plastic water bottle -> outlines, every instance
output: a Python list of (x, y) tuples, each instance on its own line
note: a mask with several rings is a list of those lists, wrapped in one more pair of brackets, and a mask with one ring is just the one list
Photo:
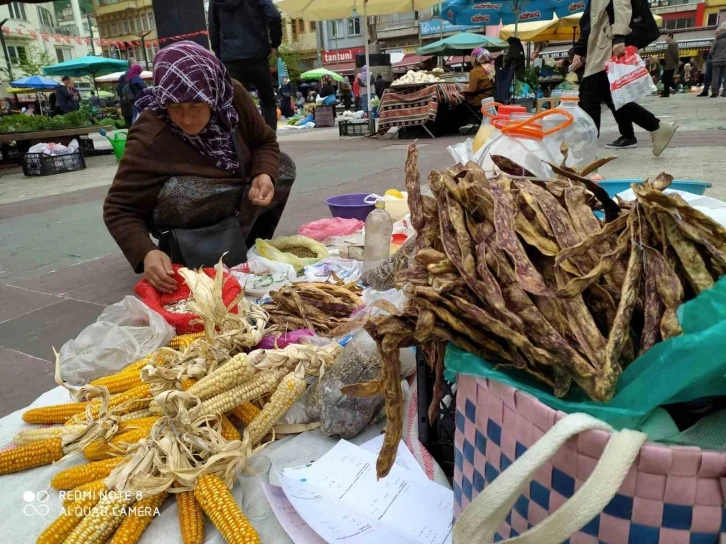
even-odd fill
[(363, 259), (363, 272), (365, 273), (376, 268), (389, 259), (390, 255), (390, 246), (393, 227), (392, 218), (386, 210), (384, 201), (380, 201), (375, 204), (375, 208), (367, 217), (365, 223), (365, 233)]

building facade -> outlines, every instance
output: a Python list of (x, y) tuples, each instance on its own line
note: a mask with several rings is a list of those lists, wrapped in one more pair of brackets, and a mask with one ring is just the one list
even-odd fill
[(355, 61), (356, 55), (365, 53), (365, 45), (362, 26), (363, 20), (360, 16), (332, 21), (320, 22), (321, 28), (323, 50), (322, 57), (322, 65), (329, 69), (345, 75), (352, 75), (355, 71)]
[(60, 62), (87, 55), (90, 47), (90, 39), (74, 33), (57, 20), (52, 2), (33, 4), (27, 4), (20, 2), (11, 2), (0, 7), (0, 20), (7, 19), (1, 30), (5, 33), (6, 50), (0, 62), (0, 86), (3, 96), (10, 80), (29, 75), (38, 75), (25, 73), (21, 65), (27, 59), (38, 63), (41, 59), (41, 55), (50, 60)]
[(155, 18), (152, 4), (152, 0), (93, 0), (98, 30), (102, 46), (102, 54), (109, 57), (123, 59), (134, 58), (143, 64), (148, 60), (148, 68), (159, 48)]
[(318, 42), (318, 29), (322, 22), (311, 22), (300, 19), (291, 19), (283, 14), (282, 23), (282, 44), (289, 49), (297, 52), (300, 57), (300, 68), (302, 71), (311, 69), (319, 64), (319, 52), (322, 56), (322, 46)]

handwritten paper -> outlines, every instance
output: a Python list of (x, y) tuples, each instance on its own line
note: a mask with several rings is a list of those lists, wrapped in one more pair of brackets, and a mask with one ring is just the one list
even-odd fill
[(325, 544), (326, 541), (319, 536), (305, 521), (296, 510), (286, 496), (282, 488), (275, 486), (263, 481), (262, 486), (269, 503), (275, 515), (283, 528), (291, 539), (297, 544)]
[[(335, 447), (313, 464), (285, 470), (285, 480), (281, 479), (286, 496), (305, 521), (328, 542), (335, 542), (345, 534), (347, 539), (365, 535), (365, 542), (400, 542), (430, 544), (450, 544), (453, 515), (453, 495), (451, 491), (402, 466), (395, 464), (386, 478), (378, 480), (375, 471), (376, 458), (374, 454), (342, 439)], [(290, 480), (298, 480), (295, 487)], [(391, 536), (381, 536), (385, 531)], [(312, 503), (317, 507), (308, 508)]]

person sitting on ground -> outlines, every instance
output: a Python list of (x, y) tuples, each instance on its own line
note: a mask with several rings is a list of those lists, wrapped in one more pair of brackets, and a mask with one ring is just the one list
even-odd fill
[[(319, 98), (325, 98), (331, 96), (336, 97), (336, 89), (333, 85), (333, 81), (331, 76), (326, 75), (321, 78), (320, 82), (320, 86), (318, 94)], [(336, 112), (335, 103), (332, 104), (333, 112), (333, 117), (336, 118)]]
[(97, 96), (95, 91), (91, 91), (90, 98), (89, 96), (88, 101), (91, 106), (96, 112), (100, 111), (101, 107), (101, 105), (100, 98)]
[(493, 66), (490, 62), (490, 54), (488, 50), (481, 48), (475, 48), (471, 54), (471, 60), (473, 68), (470, 73), (469, 78), (469, 86), (466, 94), (467, 102), (477, 109), (481, 108), (481, 101), (485, 98), (492, 97), (495, 89), (495, 71)]
[[(243, 256), (238, 262), (225, 262), (229, 267), (243, 262), (248, 247), (258, 238), (272, 238), (286, 204), (294, 178), (294, 165), (289, 157), (280, 154), (275, 132), (267, 126), (244, 87), (231, 79), (224, 65), (207, 49), (191, 41), (183, 41), (163, 49), (155, 58), (154, 86), (143, 90), (135, 103), (141, 113), (129, 131), (124, 155), (104, 203), (103, 213), (105, 225), (135, 271), (143, 274), (153, 287), (164, 294), (174, 291), (178, 286), (173, 276), (172, 262), (189, 266), (183, 244), (185, 235), (203, 230), (206, 234), (201, 244), (197, 236), (193, 249), (206, 266), (215, 264), (225, 250)], [(228, 241), (230, 232), (234, 238), (231, 247), (219, 249), (220, 236)], [(158, 248), (152, 239), (152, 235), (161, 241)]]

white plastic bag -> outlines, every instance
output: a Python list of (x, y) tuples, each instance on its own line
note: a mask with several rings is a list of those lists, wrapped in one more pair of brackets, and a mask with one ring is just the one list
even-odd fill
[(248, 253), (248, 262), (233, 267), (230, 272), (241, 284), (247, 296), (258, 299), (264, 297), (270, 292), (290, 283), (296, 278), (296, 272), (293, 266), (289, 264), (270, 260), (260, 255), (252, 248)]
[(613, 102), (616, 110), (628, 103), (636, 101), (651, 94), (657, 90), (643, 60), (639, 56), (635, 47), (627, 46), (625, 56), (618, 58), (614, 57), (611, 61), (605, 63)]
[(379, 201), (384, 201), (386, 210), (389, 214), (394, 222), (402, 220), (410, 213), (407, 198), (407, 192), (402, 192), (403, 199), (390, 195), (383, 195), (371, 194), (364, 199), (365, 204), (374, 204)]
[(158, 348), (167, 345), (175, 334), (175, 329), (165, 321), (163, 317), (134, 296), (126, 296), (123, 300), (104, 309), (95, 323), (85, 328), (76, 338), (65, 343), (59, 352), (62, 376), (65, 381), (73, 385), (84, 385), (99, 377), (116, 373), (125, 366), (146, 356)]

